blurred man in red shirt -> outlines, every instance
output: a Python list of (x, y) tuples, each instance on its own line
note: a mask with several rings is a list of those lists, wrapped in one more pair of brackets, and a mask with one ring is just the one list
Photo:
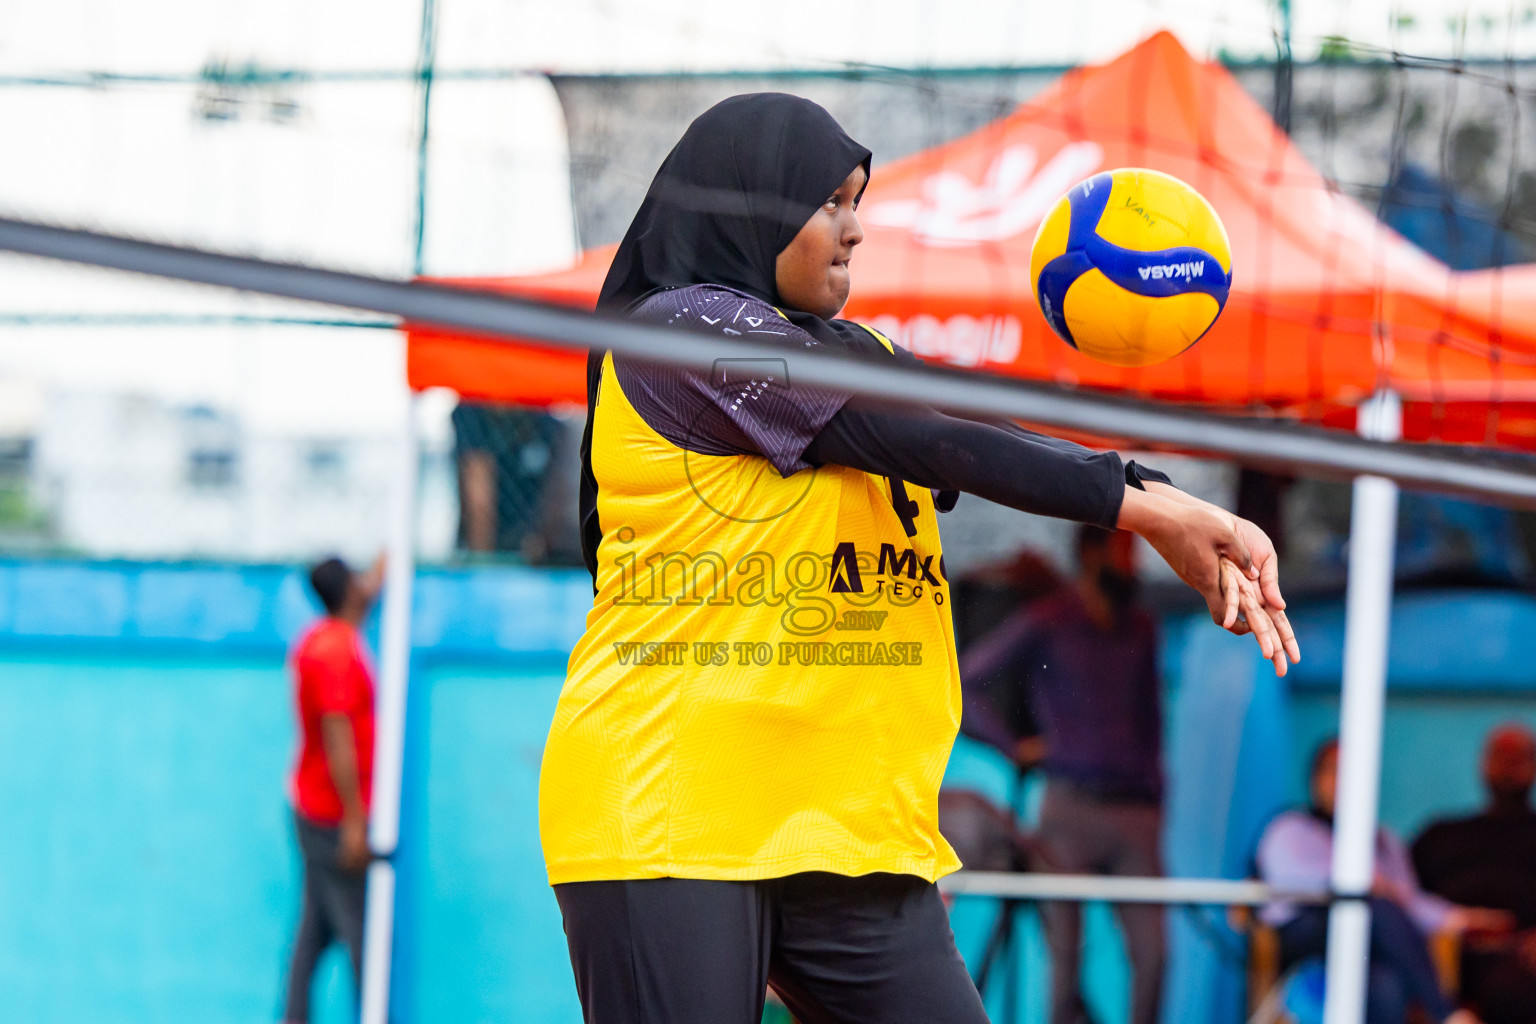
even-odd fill
[(301, 747), (291, 786), (297, 837), (304, 865), (303, 910), (292, 954), (284, 1019), (291, 1024), (307, 1023), (312, 974), (321, 954), (333, 940), (347, 945), (355, 979), (360, 985), (366, 872), (370, 856), (367, 833), (374, 739), (374, 696), (373, 675), (359, 631), (378, 595), (384, 579), (382, 558), (368, 572), (356, 573), (337, 557), (317, 564), (310, 572), (310, 583), (327, 614), (307, 630), (296, 645), (292, 659)]

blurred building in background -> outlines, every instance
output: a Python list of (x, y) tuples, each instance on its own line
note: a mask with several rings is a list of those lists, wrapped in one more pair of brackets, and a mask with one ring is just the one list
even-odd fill
[[(360, 559), (379, 549), (385, 540), (379, 509), (388, 504), (396, 464), (397, 439), (391, 436), (285, 435), (252, 429), (236, 410), (203, 404), (174, 404), (156, 396), (129, 392), (61, 391), (50, 394), (31, 433), (16, 440), (27, 461), (17, 479), (25, 487), (19, 531), (38, 549), (102, 557), (159, 558), (236, 558), (253, 561), (291, 561), (332, 549)], [(439, 560), (449, 555), (451, 544), (440, 500), (426, 503), (421, 532), (424, 554)], [(441, 489), (443, 452), (424, 451), (426, 487)]]

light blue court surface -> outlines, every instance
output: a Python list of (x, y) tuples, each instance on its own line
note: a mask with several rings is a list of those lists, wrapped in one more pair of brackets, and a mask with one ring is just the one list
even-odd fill
[[(284, 648), (311, 613), (296, 574), (287, 568), (0, 562), (0, 1019), (11, 1022), (227, 1023), (276, 1021), (299, 878), (282, 787), (294, 746)], [(394, 1015), (403, 1024), (579, 1021), (555, 903), (543, 877), (536, 825), (537, 764), (568, 647), (579, 631), (591, 591), (584, 574), (487, 569), (424, 572), (419, 590), (401, 877)], [(1338, 610), (1329, 606), (1297, 611), (1310, 657), (1289, 686), (1267, 679), (1251, 653), (1204, 623), (1170, 624), (1170, 867), (1189, 873), (1240, 874), (1252, 836), (1272, 809), (1299, 795), (1305, 751), (1336, 722)], [(1515, 594), (1415, 595), (1398, 601), (1382, 807), (1387, 824), (1410, 832), (1430, 816), (1474, 804), (1476, 749), (1485, 728), (1514, 714), (1536, 722), (1536, 688), (1516, 644), (1536, 626), (1536, 603)], [(1216, 1023), (1237, 1019), (1236, 939), (1219, 922), (1175, 914), (1169, 1020)], [(1090, 908), (1087, 995), (1106, 1023), (1123, 1019), (1128, 980), (1108, 913)], [(1009, 777), (995, 757), (962, 741), (951, 764), (950, 780), (1002, 797)], [(1024, 1022), (1043, 1020), (1045, 964), (1037, 923), (1027, 914), (1022, 944)], [(346, 1021), (354, 1011), (350, 986), (335, 955), (317, 992), (319, 1024)], [(986, 900), (958, 903), (953, 921), (964, 953), (978, 954), (995, 910)]]

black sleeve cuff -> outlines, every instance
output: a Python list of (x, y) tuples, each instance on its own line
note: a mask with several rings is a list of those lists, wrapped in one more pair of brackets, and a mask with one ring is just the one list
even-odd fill
[[(1110, 449), (1102, 453), (1105, 458), (1108, 471), (1108, 485), (1106, 489), (1106, 500), (1098, 518), (1081, 520), (1111, 531), (1117, 529), (1126, 487), (1130, 485), (1132, 474), (1129, 466), (1122, 466), (1118, 452)], [(1126, 481), (1126, 486), (1119, 483), (1122, 479)], [(1140, 487), (1139, 483), (1134, 485)]]
[(1125, 485), (1145, 490), (1144, 483), (1149, 482), (1157, 482), (1170, 486), (1174, 486), (1169, 476), (1159, 471), (1140, 465), (1135, 460), (1124, 463)]

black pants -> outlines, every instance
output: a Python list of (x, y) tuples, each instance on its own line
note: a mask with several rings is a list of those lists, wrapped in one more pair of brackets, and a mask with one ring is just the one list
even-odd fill
[(304, 874), (301, 917), (292, 952), (283, 1020), (292, 1024), (302, 1024), (309, 1019), (311, 982), (316, 964), (327, 947), (334, 941), (345, 943), (350, 956), (355, 984), (360, 988), (366, 890), (366, 873), (345, 871), (337, 864), (340, 829), (316, 824), (295, 813), (295, 828), (302, 857)]
[(568, 883), (555, 886), (586, 1024), (759, 1024), (769, 983), (802, 1024), (987, 1024), (981, 1001), (958, 952), (937, 887), (914, 876), (883, 874), (853, 877), (822, 873), (807, 873), (754, 883), (672, 879)]
[[(1456, 1008), (1442, 991), (1422, 933), (1397, 902), (1372, 897), (1365, 1021), (1369, 1024), (1399, 1024), (1406, 1019), (1408, 1007), (1416, 1004), (1436, 1021), (1442, 1021)], [(1329, 911), (1316, 907), (1306, 909), (1279, 930), (1282, 967), (1286, 968), (1303, 959), (1325, 954)]]

